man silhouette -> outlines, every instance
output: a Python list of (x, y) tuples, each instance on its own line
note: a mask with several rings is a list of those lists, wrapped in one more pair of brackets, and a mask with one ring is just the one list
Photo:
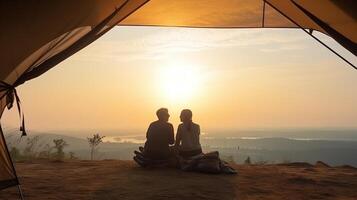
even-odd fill
[(146, 136), (146, 140), (144, 148), (140, 148), (141, 152), (135, 152), (136, 156), (135, 155), (134, 160), (143, 166), (149, 163), (153, 160), (168, 160), (171, 156), (169, 144), (170, 145), (174, 144), (174, 130), (172, 124), (168, 122), (170, 116), (168, 112), (168, 109), (164, 108), (160, 108), (156, 113), (158, 120), (151, 123), (147, 131)]

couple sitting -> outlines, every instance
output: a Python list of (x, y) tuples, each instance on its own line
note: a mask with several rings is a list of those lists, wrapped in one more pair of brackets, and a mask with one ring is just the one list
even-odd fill
[[(182, 123), (178, 127), (176, 137), (176, 143), (174, 137), (174, 128), (168, 121), (170, 116), (166, 108), (160, 108), (156, 113), (158, 120), (150, 124), (146, 136), (147, 140), (144, 147), (140, 147), (139, 151), (135, 151), (134, 160), (140, 165), (144, 167), (151, 166), (165, 166), (178, 167), (187, 171), (196, 171), (212, 173), (218, 173), (222, 172), (227, 173), (235, 173), (235, 171), (224, 162), (219, 159), (218, 152), (203, 154), (199, 139), (200, 133), (200, 128), (198, 124), (192, 122), (192, 111), (187, 109), (182, 110), (180, 117)], [(174, 146), (169, 146), (174, 144)]]

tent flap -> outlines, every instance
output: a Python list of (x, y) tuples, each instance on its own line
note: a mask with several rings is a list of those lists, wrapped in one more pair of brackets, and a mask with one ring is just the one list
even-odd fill
[[(0, 58), (1, 62), (0, 67), (0, 81), (8, 87), (0, 87), (0, 118), (5, 108), (11, 101), (6, 101), (13, 95), (7, 95), (10, 89), (15, 91), (14, 88), (28, 80), (36, 77), (44, 73), (62, 61), (88, 45), (100, 37), (148, 1), (146, 0), (87, 0), (65, 1), (61, 0), (45, 1), (29, 0), (27, 1), (16, 0), (12, 1), (0, 1), (0, 25), (3, 31), (0, 31)], [(18, 184), (15, 168), (13, 166), (8, 151), (2, 130), (0, 128), (0, 189)]]
[(11, 179), (9, 180), (4, 180), (0, 181), (0, 190), (5, 189), (9, 187), (15, 186), (20, 184), (19, 183), (17, 179)]
[[(0, 80), (12, 85), (16, 82), (21, 75), (34, 69), (63, 51), (70, 48), (72, 49), (72, 53), (68, 53), (67, 57), (80, 50), (79, 46), (85, 46), (94, 41), (97, 37), (86, 37), (86, 39), (81, 39), (96, 28), (100, 23), (103, 28), (95, 31), (98, 36), (108, 31), (112, 26), (117, 24), (145, 3), (148, 0), (88, 0), (66, 1), (58, 0), (40, 2), (33, 0), (24, 1), (16, 0), (14, 1), (0, 1), (0, 26), (5, 27), (0, 33), (0, 57), (1, 63)], [(106, 24), (101, 24), (105, 20), (117, 10), (118, 11)], [(53, 62), (53, 66), (61, 61)], [(62, 61), (67, 56), (63, 56)]]
[(3, 189), (8, 187), (13, 186), (18, 184), (18, 180), (16, 174), (15, 169), (13, 166), (12, 161), (9, 154), (1, 126), (0, 124), (0, 189)]

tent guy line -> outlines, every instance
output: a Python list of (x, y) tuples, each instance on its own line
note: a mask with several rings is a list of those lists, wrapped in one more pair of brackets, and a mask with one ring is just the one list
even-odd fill
[[(347, 39), (340, 34), (332, 28), (320, 20), (315, 16), (302, 7), (298, 4), (296, 2), (292, 1), (294, 4), (295, 5), (305, 13), (311, 17), (317, 23), (322, 27), (323, 27), (325, 31), (332, 34), (337, 35), (338, 38), (342, 38), (344, 41), (342, 44), (348, 43), (347, 46), (352, 46), (351, 51), (354, 55), (356, 55), (357, 49), (356, 50), (356, 45), (351, 41)], [(270, 3), (270, 7), (271, 6), (299, 27), (306, 33), (332, 52), (340, 58), (350, 65), (356, 70), (357, 70), (357, 67), (345, 58), (330, 47), (315, 36), (313, 35), (313, 31), (314, 30), (310, 29), (312, 31), (308, 31), (302, 27), (296, 22), (294, 20), (287, 16), (279, 10), (272, 5)]]
[[(310, 36), (318, 42), (329, 50), (356, 70), (357, 70), (357, 68), (354, 64), (349, 61), (344, 57), (329, 46), (320, 40), (320, 39), (313, 35), (313, 29), (309, 29), (309, 31), (304, 28), (298, 23), (279, 9), (270, 3), (265, 0), (263, 0), (263, 12), (262, 23), (262, 27), (264, 27), (265, 21), (265, 4), (267, 4), (273, 8), (282, 15), (293, 23)], [(320, 20), (315, 16), (302, 7), (293, 0), (291, 0), (292, 3), (301, 10), (307, 15), (311, 17), (310, 18), (314, 19), (315, 23), (318, 23), (320, 26), (323, 25), (324, 30), (328, 29), (328, 28), (338, 35), (338, 37), (346, 39), (342, 36), (336, 31)], [(356, 44), (353, 44), (353, 42), (347, 39), (350, 44), (349, 45), (353, 47), (351, 51), (355, 56), (357, 51)]]

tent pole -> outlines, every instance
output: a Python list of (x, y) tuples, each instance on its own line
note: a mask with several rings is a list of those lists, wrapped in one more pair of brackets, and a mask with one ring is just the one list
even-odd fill
[(0, 134), (2, 138), (2, 139), (4, 142), (5, 149), (8, 157), (11, 163), (11, 166), (14, 174), (17, 181), (18, 187), (21, 198), (21, 200), (24, 200), (22, 192), (18, 179), (17, 173), (13, 163), (13, 161), (9, 152), (7, 144), (5, 139), (4, 134), (2, 130), (1, 123), (0, 124)]
[(23, 200), (24, 200), (24, 198), (21, 187), (20, 185), (16, 186), (18, 187), (18, 190), (20, 195), (20, 199)]
[(263, 2), (263, 11), (262, 16), (263, 14), (262, 19), (262, 28), (266, 27), (265, 26), (265, 9), (266, 5), (265, 0)]
[(266, 0), (262, 0), (265, 2), (277, 11), (282, 15), (293, 23), (310, 36), (325, 47), (333, 53), (343, 60), (351, 66), (356, 70), (357, 70), (357, 67), (342, 56), (334, 50), (319, 39), (315, 36), (304, 28), (300, 25), (294, 20), (285, 14), (281, 11)]

